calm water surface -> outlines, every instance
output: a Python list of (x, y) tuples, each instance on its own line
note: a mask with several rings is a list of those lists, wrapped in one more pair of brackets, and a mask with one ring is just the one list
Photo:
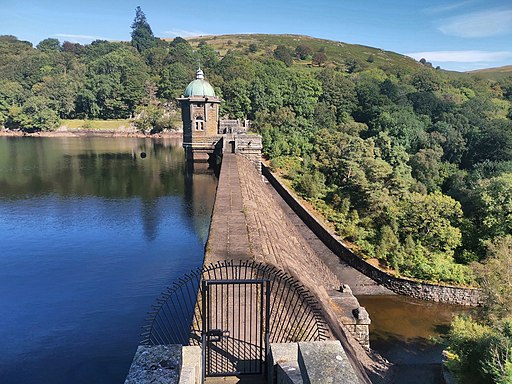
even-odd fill
[[(123, 383), (138, 344), (145, 315), (158, 295), (176, 278), (201, 264), (216, 187), (216, 177), (210, 172), (187, 172), (180, 141), (119, 138), (0, 138), (0, 346), (0, 383)], [(147, 158), (141, 158), (140, 152), (146, 152)]]
[(358, 296), (359, 303), (366, 308), (372, 321), (370, 328), (370, 340), (371, 348), (377, 351), (388, 360), (398, 365), (392, 383), (399, 384), (444, 384), (441, 375), (441, 367), (443, 344), (443, 337), (447, 334), (452, 317), (456, 314), (471, 312), (471, 308), (424, 301), (397, 295), (380, 295), (378, 296)]

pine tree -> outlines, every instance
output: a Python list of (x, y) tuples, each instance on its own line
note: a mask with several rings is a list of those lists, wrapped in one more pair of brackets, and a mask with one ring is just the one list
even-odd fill
[(131, 43), (138, 51), (140, 53), (155, 46), (156, 44), (156, 39), (153, 34), (153, 33), (144, 13), (139, 5), (136, 9), (136, 14), (133, 23), (131, 27), (132, 31), (131, 35), (132, 39)]

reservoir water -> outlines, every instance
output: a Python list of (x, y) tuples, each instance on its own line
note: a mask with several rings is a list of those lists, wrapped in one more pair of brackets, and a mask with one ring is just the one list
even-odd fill
[(202, 264), (204, 244), (207, 236), (217, 181), (213, 173), (206, 171), (192, 173), (186, 166), (180, 141), (175, 139), (100, 138), (58, 138), (0, 137), (0, 347), (0, 384), (49, 383), (123, 383), (140, 338), (141, 326), (156, 297), (180, 275)]

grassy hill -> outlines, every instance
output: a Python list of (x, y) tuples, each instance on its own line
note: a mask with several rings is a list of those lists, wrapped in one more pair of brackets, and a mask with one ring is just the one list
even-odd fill
[[(294, 51), (298, 45), (305, 45), (311, 48), (313, 53), (320, 51), (326, 53), (327, 59), (323, 66), (347, 67), (352, 64), (358, 66), (358, 70), (374, 67), (378, 67), (389, 73), (408, 73), (415, 72), (424, 67), (421, 63), (407, 56), (377, 48), (361, 45), (323, 39), (303, 35), (283, 34), (233, 34), (229, 35), (209, 35), (186, 38), (196, 50), (201, 42), (205, 42), (214, 48), (223, 57), (230, 51), (240, 51), (250, 57), (271, 57), (275, 48), (279, 45), (283, 45)], [(448, 78), (463, 78), (470, 75), (498, 80), (512, 75), (512, 65), (500, 67), (484, 69), (466, 72), (462, 72), (440, 69)], [(294, 59), (294, 69), (307, 68), (312, 71), (319, 69), (312, 64), (311, 56), (305, 60)], [(164, 38), (163, 40), (171, 41), (173, 38)]]
[[(186, 39), (196, 48), (200, 42), (206, 42), (214, 48), (223, 56), (230, 50), (236, 50), (243, 51), (250, 56), (271, 56), (275, 48), (279, 45), (284, 45), (293, 50), (300, 44), (308, 46), (314, 52), (323, 51), (327, 57), (326, 65), (343, 66), (350, 62), (362, 66), (376, 66), (385, 69), (402, 69), (409, 71), (421, 68), (421, 64), (409, 57), (393, 52), (361, 45), (351, 44), (299, 35), (241, 34), (233, 35), (217, 35), (193, 37)], [(311, 59), (295, 60), (295, 64), (311, 67)], [(249, 48), (250, 44), (255, 44), (256, 49), (252, 53)]]
[(512, 65), (508, 65), (506, 66), (476, 70), (467, 73), (479, 75), (486, 77), (488, 77), (494, 79), (500, 79), (506, 77), (512, 76)]

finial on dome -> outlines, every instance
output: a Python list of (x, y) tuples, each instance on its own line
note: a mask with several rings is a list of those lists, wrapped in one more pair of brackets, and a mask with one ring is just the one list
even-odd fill
[(199, 68), (196, 72), (196, 79), (204, 79), (204, 75), (203, 71)]

